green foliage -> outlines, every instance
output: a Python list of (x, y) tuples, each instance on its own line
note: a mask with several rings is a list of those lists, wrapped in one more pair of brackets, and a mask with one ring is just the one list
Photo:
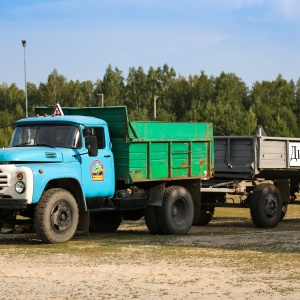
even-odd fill
[(295, 92), (295, 86), (293, 82), (288, 82), (281, 77), (283, 76), (278, 75), (277, 79), (271, 82), (263, 81), (262, 83), (256, 82), (253, 87), (251, 95), (251, 99), (253, 110), (256, 115), (259, 124), (263, 126), (267, 134), (271, 136), (284, 136), (299, 137), (298, 129), (299, 119), (298, 119), (299, 106), (297, 98), (297, 92)]
[[(130, 68), (125, 81), (122, 71), (109, 65), (102, 79), (98, 79), (95, 83), (91, 81), (68, 81), (66, 77), (54, 69), (48, 77), (47, 82), (41, 83), (38, 87), (32, 83), (27, 83), (28, 110), (30, 115), (34, 115), (34, 106), (54, 106), (57, 102), (64, 106), (90, 107), (102, 105), (102, 96), (104, 101), (104, 106), (127, 105), (130, 120), (155, 120), (154, 103), (156, 98), (156, 121), (213, 122), (215, 134), (236, 135), (251, 135), (255, 134), (257, 126), (261, 125), (269, 136), (281, 136), (300, 137), (298, 129), (300, 122), (300, 78), (296, 83), (285, 80), (280, 73), (274, 81), (255, 82), (250, 90), (242, 80), (233, 73), (222, 72), (218, 77), (208, 76), (202, 70), (199, 75), (191, 75), (187, 78), (176, 74), (174, 69), (165, 64), (161, 67), (156, 68), (150, 67), (146, 72), (142, 67)], [(2, 106), (0, 114), (0, 125), (3, 126), (12, 123), (16, 120), (25, 117), (25, 92), (14, 84), (9, 86), (4, 83), (0, 86), (0, 99)], [(8, 147), (13, 131), (11, 127), (1, 128), (0, 147)]]

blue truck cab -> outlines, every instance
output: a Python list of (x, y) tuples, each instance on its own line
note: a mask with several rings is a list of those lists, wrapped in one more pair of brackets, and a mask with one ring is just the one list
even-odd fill
[[(113, 196), (115, 191), (115, 184), (114, 163), (107, 123), (99, 118), (84, 116), (50, 116), (46, 115), (22, 119), (14, 123), (15, 128), (10, 147), (6, 149), (0, 149), (0, 217), (2, 222), (10, 222), (19, 214), (34, 220), (39, 235), (45, 242), (62, 242), (71, 238), (76, 230), (79, 216), (86, 214), (89, 205), (95, 209), (105, 208), (110, 209), (112, 205), (105, 205), (105, 201)], [(51, 221), (47, 222), (50, 216)]]

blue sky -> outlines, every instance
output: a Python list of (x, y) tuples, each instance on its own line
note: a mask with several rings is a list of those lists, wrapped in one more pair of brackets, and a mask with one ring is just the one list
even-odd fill
[(0, 20), (1, 36), (0, 59), (0, 85), (4, 82), (8, 84), (16, 83), (20, 88), (24, 88), (24, 50), (21, 42), (24, 38), (27, 42), (26, 53), (26, 63), (27, 81), (34, 83), (38, 86), (40, 82), (46, 82), (49, 74), (55, 69), (69, 80), (93, 80), (102, 79), (109, 64), (121, 70), (126, 79), (129, 68), (142, 66), (146, 73), (150, 66), (156, 68), (167, 64), (175, 69), (177, 75), (186, 76), (200, 74), (202, 69), (209, 76), (218, 76), (222, 71), (235, 73), (251, 88), (254, 81), (273, 80), (280, 74), (286, 79), (297, 81), (300, 77), (300, 40), (299, 36), (300, 22), (300, 0), (139, 0), (0, 0)]

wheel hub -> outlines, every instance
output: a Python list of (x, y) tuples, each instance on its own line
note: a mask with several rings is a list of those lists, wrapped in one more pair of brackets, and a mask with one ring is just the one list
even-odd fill
[(188, 210), (187, 206), (184, 200), (180, 199), (177, 199), (173, 205), (172, 208), (172, 216), (173, 222), (179, 226), (184, 223)]
[(173, 206), (172, 213), (173, 218), (177, 216), (178, 216), (179, 213), (178, 208), (177, 206)]
[(268, 216), (272, 218), (273, 217), (275, 216), (277, 212), (278, 206), (277, 201), (275, 196), (274, 198), (274, 196), (270, 194), (266, 196), (266, 202), (265, 211)]
[(60, 203), (54, 207), (51, 213), (51, 222), (53, 226), (56, 230), (63, 231), (67, 229), (68, 229), (71, 224), (71, 216), (72, 216), (70, 207), (65, 203)]

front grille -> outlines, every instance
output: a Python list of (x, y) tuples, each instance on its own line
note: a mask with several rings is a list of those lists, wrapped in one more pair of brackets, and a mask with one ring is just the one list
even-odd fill
[(2, 190), (2, 187), (8, 186), (8, 175), (4, 173), (3, 174), (1, 170), (0, 173), (0, 190)]

